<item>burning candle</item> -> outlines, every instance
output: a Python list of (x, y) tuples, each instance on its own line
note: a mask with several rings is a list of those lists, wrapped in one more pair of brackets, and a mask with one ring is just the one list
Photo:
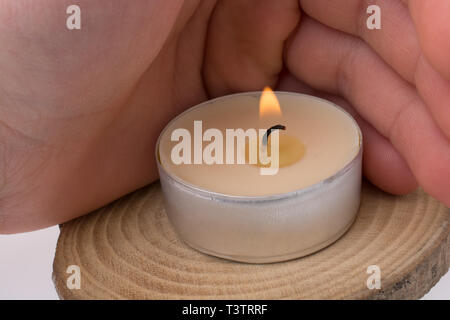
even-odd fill
[[(236, 95), (230, 98), (220, 98), (200, 105), (191, 109), (171, 122), (161, 137), (159, 148), (160, 161), (165, 170), (184, 181), (203, 189), (228, 195), (249, 196), (260, 196), (284, 193), (310, 186), (334, 174), (352, 160), (358, 152), (360, 144), (360, 136), (354, 120), (344, 111), (320, 99), (312, 99), (307, 96), (279, 93), (280, 103), (273, 92), (267, 89), (260, 96)], [(279, 170), (274, 175), (261, 175), (258, 167), (262, 166), (259, 156), (256, 165), (249, 163), (249, 147), (253, 142), (258, 155), (262, 142), (258, 143), (259, 137), (254, 136), (246, 139), (245, 143), (240, 145), (234, 137), (234, 162), (226, 162), (226, 147), (232, 143), (227, 137), (226, 130), (241, 129), (245, 131), (249, 129), (266, 130), (277, 124), (285, 126), (287, 130), (279, 130)], [(207, 129), (216, 129), (222, 133), (222, 152), (220, 165), (195, 162), (195, 148), (202, 153), (211, 142), (205, 140), (204, 134)], [(180, 143), (180, 139), (172, 139), (172, 133), (179, 128), (187, 129), (191, 137), (190, 150), (183, 150), (190, 153), (190, 159), (181, 165), (171, 160), (173, 148)], [(245, 153), (246, 164), (238, 164), (237, 155)], [(195, 131), (194, 121), (202, 121), (202, 131)]]
[[(299, 139), (290, 135), (284, 134), (279, 137), (279, 160), (278, 167), (285, 167), (295, 163), (301, 159), (305, 152), (305, 148)], [(270, 122), (276, 119), (284, 122), (281, 116), (281, 109), (278, 100), (273, 92), (270, 88), (266, 87), (261, 95), (259, 107), (259, 118), (262, 126), (268, 126)], [(286, 130), (286, 126), (279, 124), (278, 125), (272, 126), (267, 130), (262, 142), (262, 143), (257, 146), (263, 148), (266, 146), (270, 150), (271, 143), (270, 134), (273, 130)], [(246, 159), (249, 160), (249, 143), (246, 146)], [(257, 166), (267, 166), (266, 164), (262, 164), (258, 157)]]
[[(272, 262), (296, 258), (320, 249), (336, 240), (350, 227), (358, 210), (361, 176), (362, 136), (354, 119), (342, 109), (325, 100), (306, 95), (283, 92), (275, 93), (266, 88), (262, 93), (252, 92), (227, 96), (205, 102), (186, 111), (171, 121), (162, 132), (157, 143), (156, 155), (167, 215), (181, 238), (192, 247), (209, 254), (234, 260), (249, 262)], [(266, 152), (267, 158), (263, 159), (262, 151)]]

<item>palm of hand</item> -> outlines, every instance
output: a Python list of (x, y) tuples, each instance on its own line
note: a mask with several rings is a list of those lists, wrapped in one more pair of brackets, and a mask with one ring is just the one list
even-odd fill
[[(24, 231), (59, 223), (94, 209), (157, 178), (153, 153), (157, 136), (165, 124), (179, 112), (210, 97), (239, 91), (258, 90), (265, 85), (297, 91), (310, 92), (338, 101), (358, 117), (366, 138), (365, 173), (372, 181), (386, 190), (396, 193), (406, 193), (416, 186), (416, 179), (430, 192), (449, 204), (450, 193), (440, 191), (450, 182), (450, 143), (444, 135), (446, 123), (420, 129), (426, 130), (423, 135), (432, 139), (432, 155), (416, 160), (402, 146), (413, 139), (401, 129), (398, 134), (386, 132), (391, 114), (386, 114), (384, 121), (368, 112), (376, 106), (366, 102), (363, 95), (353, 95), (356, 83), (347, 83), (341, 88), (331, 81), (338, 66), (332, 64), (331, 49), (343, 52), (352, 40), (362, 53), (373, 51), (355, 40), (341, 39), (334, 49), (327, 47), (340, 34), (304, 16), (297, 30), (300, 14), (297, 0), (272, 1), (268, 0), (236, 1), (150, 1), (142, 0), (130, 2), (115, 0), (105, 6), (81, 1), (84, 25), (80, 32), (65, 31), (59, 35), (50, 36), (49, 30), (60, 30), (60, 15), (65, 12), (64, 5), (57, 1), (39, 16), (30, 14), (19, 21), (11, 21), (0, 15), (6, 30), (0, 38), (10, 49), (0, 55), (0, 64), (5, 72), (0, 78), (0, 143), (0, 149), (5, 156), (0, 169), (4, 176), (0, 197), (0, 232)], [(410, 66), (393, 52), (387, 62), (400, 63), (397, 73), (406, 78), (411, 77)], [(302, 1), (303, 5), (311, 16), (328, 1)], [(10, 7), (9, 15), (26, 6), (26, 1), (18, 1)], [(318, 20), (333, 27), (333, 18), (316, 16)], [(432, 165), (437, 172), (430, 174), (425, 168)], [(338, 95), (343, 96), (354, 105), (354, 109)], [(346, 75), (356, 70), (343, 70), (341, 74)], [(404, 95), (417, 93), (412, 88)], [(394, 142), (403, 137), (404, 143)]]

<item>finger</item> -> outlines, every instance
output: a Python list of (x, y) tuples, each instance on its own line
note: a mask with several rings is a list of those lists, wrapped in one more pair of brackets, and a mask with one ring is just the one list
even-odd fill
[[(302, 8), (308, 15), (330, 27), (353, 35), (361, 38), (375, 50), (387, 64), (388, 64), (407, 81), (414, 84), (430, 110), (435, 121), (448, 138), (450, 138), (450, 110), (448, 104), (450, 93), (450, 83), (439, 75), (435, 70), (448, 70), (450, 76), (450, 60), (447, 55), (450, 51), (450, 20), (442, 18), (449, 11), (450, 5), (449, 0), (439, 0), (425, 1), (419, 0), (409, 1), (410, 9), (416, 22), (415, 28), (407, 7), (400, 0), (383, 0), (375, 2), (380, 6), (382, 19), (382, 26), (380, 30), (368, 30), (366, 23), (368, 2), (360, 0), (348, 0), (343, 7), (342, 2), (331, 0), (301, 0)], [(421, 47), (425, 49), (425, 53), (431, 62), (435, 69), (427, 67), (427, 63), (423, 61)], [(417, 36), (416, 29), (418, 30), (421, 40), (420, 45)], [(432, 21), (432, 30), (428, 23)]]
[(402, 79), (393, 71), (365, 44), (361, 40), (326, 27), (308, 18), (304, 18), (298, 31), (288, 50), (287, 61), (288, 68), (295, 76), (316, 88), (344, 96), (356, 109), (361, 116), (373, 125), (376, 130), (390, 141), (406, 161), (420, 185), (428, 192), (448, 205), (450, 204), (450, 143), (435, 124), (422, 101), (412, 86)]
[(302, 9), (311, 17), (332, 28), (353, 35), (362, 39), (372, 47), (383, 59), (388, 64), (406, 80), (414, 84), (414, 77), (417, 61), (420, 55), (420, 48), (415, 30), (407, 8), (403, 3), (398, 0), (380, 0), (373, 3), (381, 8), (381, 29), (377, 30), (372, 30), (367, 27), (367, 20), (369, 17), (367, 10), (370, 2), (359, 0), (346, 0), (344, 5), (343, 1), (330, 0), (301, 0)]
[(360, 127), (363, 134), (363, 146), (364, 150), (363, 165), (363, 173), (372, 183), (387, 192), (394, 194), (406, 194), (417, 188), (417, 184), (411, 171), (405, 161), (388, 140), (377, 132), (370, 124), (360, 117), (354, 108), (344, 99), (335, 95), (321, 93), (311, 88), (294, 77), (289, 74), (282, 77), (278, 87), (279, 90), (310, 94), (324, 98), (333, 102), (347, 110), (355, 119)]
[(229, 0), (218, 2), (209, 27), (203, 73), (208, 92), (212, 96), (219, 96), (232, 92), (258, 90), (267, 85), (275, 86), (279, 74), (283, 66), (283, 53), (284, 43), (298, 23), (300, 16), (298, 0), (280, 0), (276, 1), (268, 0)]
[(450, 21), (449, 17), (450, 9), (450, 1), (446, 0), (409, 0), (408, 4), (420, 41), (421, 47), (427, 59), (430, 63), (445, 79), (450, 80)]
[(446, 0), (416, 1), (409, 0), (409, 5), (411, 14), (415, 23), (420, 42), (424, 55), (420, 57), (417, 67), (416, 74), (416, 85), (419, 92), (432, 112), (435, 120), (450, 140), (450, 50), (450, 19), (447, 18), (450, 11), (450, 1)]

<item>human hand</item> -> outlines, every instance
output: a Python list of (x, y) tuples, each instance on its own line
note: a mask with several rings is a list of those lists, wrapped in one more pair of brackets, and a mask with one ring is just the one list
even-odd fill
[[(310, 17), (304, 17), (288, 48), (287, 67), (296, 79), (287, 81), (285, 87), (296, 88), (298, 79), (316, 90), (324, 92), (329, 99), (336, 100), (356, 116), (364, 134), (364, 173), (374, 184), (391, 193), (402, 194), (413, 190), (417, 183), (433, 196), (450, 206), (450, 21), (447, 16), (450, 11), (450, 2), (445, 0), (395, 0), (375, 1), (381, 8), (382, 30), (369, 30), (365, 24), (368, 17), (366, 10), (371, 1), (301, 0), (302, 10)], [(347, 102), (329, 94), (343, 97)]]
[[(45, 6), (23, 0), (14, 1), (2, 0), (0, 4), (0, 46), (7, 49), (0, 52), (0, 155), (0, 175), (0, 233), (21, 232), (56, 224), (86, 213), (158, 178), (153, 154), (157, 136), (167, 122), (183, 110), (210, 97), (239, 91), (258, 90), (267, 85), (306, 91), (316, 90), (353, 108), (334, 94), (342, 95), (353, 104), (365, 136), (365, 173), (375, 184), (393, 193), (405, 193), (416, 187), (416, 179), (428, 191), (446, 203), (450, 203), (449, 186), (449, 143), (427, 113), (420, 121), (422, 136), (398, 127), (392, 147), (390, 140), (383, 137), (393, 115), (382, 108), (386, 104), (396, 109), (406, 94), (417, 95), (416, 90), (403, 84), (399, 93), (386, 90), (377, 105), (367, 104), (320, 81), (333, 74), (333, 65), (311, 62), (308, 52), (316, 55), (330, 51), (327, 43), (307, 42), (323, 33), (331, 37), (337, 34), (306, 17), (296, 32), (300, 16), (297, 0), (229, 0), (217, 2), (212, 0), (194, 0), (78, 1), (83, 14), (83, 29), (78, 31), (64, 30), (65, 8), (72, 3), (68, 1), (46, 1)], [(358, 98), (364, 100), (374, 96), (373, 87), (355, 87), (353, 82), (346, 85), (349, 92), (362, 91)], [(425, 142), (418, 150), (432, 152), (413, 158), (408, 147), (422, 145), (416, 141)], [(354, 77), (369, 68), (356, 65), (346, 72)], [(392, 48), (399, 61), (408, 66), (401, 52), (394, 43)], [(398, 82), (404, 81), (391, 70), (389, 75)], [(389, 26), (384, 16), (382, 33)], [(363, 56), (364, 51), (373, 52), (369, 47), (354, 56)], [(347, 41), (334, 47), (345, 49)], [(383, 77), (377, 81), (389, 87)], [(381, 75), (376, 72), (370, 75), (375, 79)], [(436, 173), (430, 171), (428, 165), (433, 165)], [(308, 2), (302, 2), (308, 12)], [(447, 192), (441, 187), (447, 184)]]
[[(283, 43), (298, 23), (299, 13), (297, 1), (248, 0), (244, 1), (228, 0), (217, 4), (212, 0), (118, 0), (76, 1), (81, 8), (82, 30), (66, 30), (66, 9), (74, 1), (63, 0), (32, 1), (24, 0), (0, 0), (0, 175), (0, 233), (22, 232), (57, 224), (89, 212), (157, 179), (154, 151), (156, 139), (164, 126), (170, 119), (187, 108), (207, 99), (209, 95), (259, 89), (266, 85), (275, 86), (283, 64)], [(224, 45), (231, 46), (222, 51)], [(221, 55), (228, 50), (227, 57)]]

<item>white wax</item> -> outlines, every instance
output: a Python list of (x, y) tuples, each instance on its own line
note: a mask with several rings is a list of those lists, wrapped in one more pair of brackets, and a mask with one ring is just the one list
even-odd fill
[[(193, 139), (194, 120), (202, 120), (203, 126), (203, 132), (209, 128), (216, 128), (222, 131), (225, 145), (225, 129), (249, 128), (260, 129), (261, 123), (259, 119), (259, 95), (236, 95), (209, 101), (191, 109), (179, 116), (166, 127), (160, 139), (159, 154), (161, 164), (168, 173), (190, 184), (205, 190), (228, 195), (253, 196), (280, 194), (311, 186), (335, 174), (355, 158), (360, 148), (360, 132), (353, 118), (339, 108), (328, 102), (310, 96), (280, 92), (276, 92), (282, 111), (282, 118), (274, 119), (273, 123), (268, 120), (263, 121), (272, 125), (281, 124), (285, 125), (288, 130), (284, 133), (298, 138), (305, 146), (306, 150), (305, 154), (301, 160), (289, 166), (280, 168), (276, 175), (261, 175), (258, 167), (250, 164), (239, 164), (227, 165), (187, 164), (175, 165), (171, 159), (171, 150), (179, 142), (171, 140), (172, 131), (178, 128), (184, 128), (190, 131)], [(210, 142), (202, 142), (204, 147)], [(192, 148), (192, 158), (194, 153)]]

